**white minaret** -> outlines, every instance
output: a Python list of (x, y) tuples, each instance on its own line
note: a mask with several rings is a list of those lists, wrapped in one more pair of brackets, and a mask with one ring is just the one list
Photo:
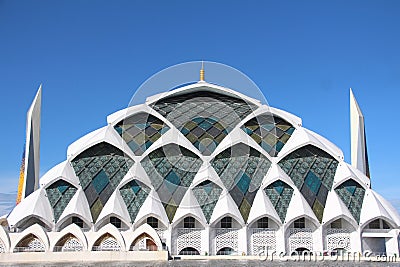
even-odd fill
[(38, 189), (39, 179), (40, 146), (40, 132), (41, 110), (41, 96), (42, 86), (40, 85), (36, 95), (27, 113), (26, 135), (25, 158), (24, 180), (22, 189), (21, 200), (25, 198), (33, 192)]
[(370, 177), (367, 151), (365, 130), (364, 117), (358, 104), (353, 93), (350, 87), (350, 112), (351, 134), (351, 162), (352, 166), (358, 169), (362, 172), (367, 176)]

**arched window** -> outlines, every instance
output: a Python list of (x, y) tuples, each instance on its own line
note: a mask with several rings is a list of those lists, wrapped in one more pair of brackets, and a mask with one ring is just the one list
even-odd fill
[(184, 228), (195, 228), (195, 219), (193, 217), (189, 216), (189, 217), (184, 218)]
[(147, 220), (147, 224), (148, 224), (153, 228), (158, 228), (159, 226), (158, 219), (154, 217), (148, 217)]
[(200, 255), (199, 251), (192, 247), (187, 247), (183, 249), (179, 252), (179, 255)]
[(235, 251), (231, 248), (229, 247), (225, 247), (221, 249), (217, 252), (217, 255), (229, 255), (233, 253)]
[(119, 229), (121, 228), (121, 224), (122, 224), (120, 219), (116, 217), (110, 217), (110, 223), (115, 226), (115, 227)]
[(260, 218), (257, 222), (257, 228), (268, 228), (269, 226), (268, 221), (268, 217), (262, 217), (264, 218)]
[(294, 224), (294, 228), (300, 229), (304, 229), (305, 227), (305, 218), (303, 217), (301, 218), (300, 218), (294, 221), (293, 226)]
[(227, 217), (222, 218), (221, 221), (221, 228), (232, 228), (232, 217), (227, 216)]

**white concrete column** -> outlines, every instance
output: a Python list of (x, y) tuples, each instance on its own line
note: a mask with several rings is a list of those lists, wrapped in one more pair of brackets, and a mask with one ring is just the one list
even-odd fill
[(313, 233), (313, 251), (319, 252), (323, 252), (323, 227), (322, 225), (316, 229)]
[(208, 224), (202, 232), (202, 251), (201, 253), (205, 254), (206, 252), (209, 256), (211, 254), (210, 245), (210, 226), (209, 228)]
[(247, 246), (247, 241), (248, 243), (247, 236), (247, 224), (241, 228), (238, 233), (238, 251), (240, 254), (244, 252), (247, 256), (248, 255)]
[(166, 243), (167, 248), (171, 255), (172, 253), (173, 255), (172, 246), (172, 226), (169, 224), (167, 229), (164, 234), (165, 235)]
[(286, 245), (288, 242), (288, 240), (286, 240), (285, 235), (284, 229), (284, 225), (283, 225), (278, 229), (277, 230), (275, 234), (276, 234), (276, 254), (278, 255), (282, 252), (287, 252), (286, 249)]

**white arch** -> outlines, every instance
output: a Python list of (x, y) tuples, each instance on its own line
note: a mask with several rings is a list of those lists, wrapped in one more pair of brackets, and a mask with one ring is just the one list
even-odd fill
[(160, 238), (156, 231), (149, 225), (145, 223), (137, 228), (137, 230), (136, 228), (131, 236), (127, 233), (121, 233), (125, 236), (126, 244), (126, 251), (129, 251), (132, 244), (140, 235), (145, 234), (149, 235), (153, 240), (157, 246), (158, 250), (162, 250), (162, 243)]
[(67, 235), (70, 234), (77, 238), (79, 240), (83, 247), (83, 250), (88, 250), (88, 244), (87, 239), (81, 228), (75, 224), (71, 224), (58, 233), (58, 236), (52, 240), (50, 240), (51, 245), (50, 247), (50, 251), (54, 251), (54, 249), (57, 243), (63, 238)]
[(35, 224), (31, 226), (23, 231), (19, 238), (16, 239), (12, 244), (10, 251), (14, 250), (15, 247), (23, 240), (28, 236), (31, 234), (35, 236), (41, 241), (45, 248), (46, 253), (48, 251), (50, 246), (49, 243), (49, 239), (46, 233), (43, 228), (40, 225), (36, 224)]
[(126, 246), (125, 241), (123, 237), (119, 231), (115, 226), (111, 224), (107, 224), (96, 232), (89, 238), (88, 236), (88, 250), (91, 251), (96, 241), (104, 235), (109, 234), (114, 237), (119, 244), (121, 248), (121, 251), (125, 251)]

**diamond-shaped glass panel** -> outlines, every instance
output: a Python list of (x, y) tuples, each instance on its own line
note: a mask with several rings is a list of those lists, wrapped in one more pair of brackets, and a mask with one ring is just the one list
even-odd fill
[(345, 204), (356, 221), (359, 223), (361, 210), (364, 198), (365, 193), (365, 189), (353, 179), (349, 179), (338, 186), (335, 190), (336, 193), (339, 197), (344, 203)]
[(69, 183), (63, 180), (58, 180), (46, 188), (46, 194), (50, 203), (51, 207), (52, 207), (55, 220), (56, 223), (72, 198), (75, 194), (77, 190), (78, 189)]
[(278, 164), (289, 176), (307, 201), (314, 212), (319, 221), (322, 222), (324, 207), (328, 192), (332, 189), (333, 179), (339, 162), (326, 152), (312, 145), (308, 145), (294, 151), (281, 160)]
[(193, 188), (192, 190), (200, 206), (207, 221), (208, 224), (210, 220), (214, 209), (217, 202), (222, 191), (222, 189), (217, 185), (209, 180), (206, 180)]
[(261, 184), (263, 179), (271, 165), (271, 162), (257, 150), (242, 143), (239, 143), (225, 150), (216, 156), (211, 162), (211, 164), (217, 173), (241, 212), (243, 218), (247, 223), (247, 219), (256, 194)]
[(210, 91), (207, 87), (205, 90), (199, 90), (195, 92), (186, 93), (181, 95), (164, 98), (153, 104), (152, 107), (154, 109), (166, 118), (204, 155), (210, 155), (219, 144), (238, 123), (258, 107), (242, 99)]
[(142, 112), (133, 115), (121, 121), (115, 125), (115, 129), (128, 145), (135, 155), (141, 156), (150, 146), (160, 138), (162, 134), (169, 130), (169, 128), (166, 124), (156, 117), (152, 115), (147, 113)]
[(266, 194), (269, 198), (270, 199), (272, 204), (277, 212), (282, 223), (284, 223), (288, 207), (294, 191), (291, 187), (282, 181), (278, 180), (267, 186), (264, 190)]
[(176, 210), (189, 186), (193, 180), (202, 163), (202, 160), (192, 152), (176, 144), (169, 144), (153, 151), (140, 162), (149, 177), (152, 184), (162, 202), (170, 222), (173, 220)]
[(272, 156), (276, 156), (287, 142), (291, 136), (295, 129), (290, 123), (283, 119), (277, 116), (265, 114), (253, 118), (248, 121), (242, 126), (242, 130), (255, 140), (264, 150)]
[(120, 192), (129, 213), (131, 220), (131, 222), (134, 222), (139, 211), (147, 197), (150, 192), (150, 188), (143, 183), (137, 180), (132, 180), (119, 189)]
[(95, 223), (103, 207), (125, 175), (133, 164), (133, 160), (119, 149), (107, 143), (103, 142), (90, 147), (73, 159), (71, 163), (84, 191), (89, 204), (92, 216)]

